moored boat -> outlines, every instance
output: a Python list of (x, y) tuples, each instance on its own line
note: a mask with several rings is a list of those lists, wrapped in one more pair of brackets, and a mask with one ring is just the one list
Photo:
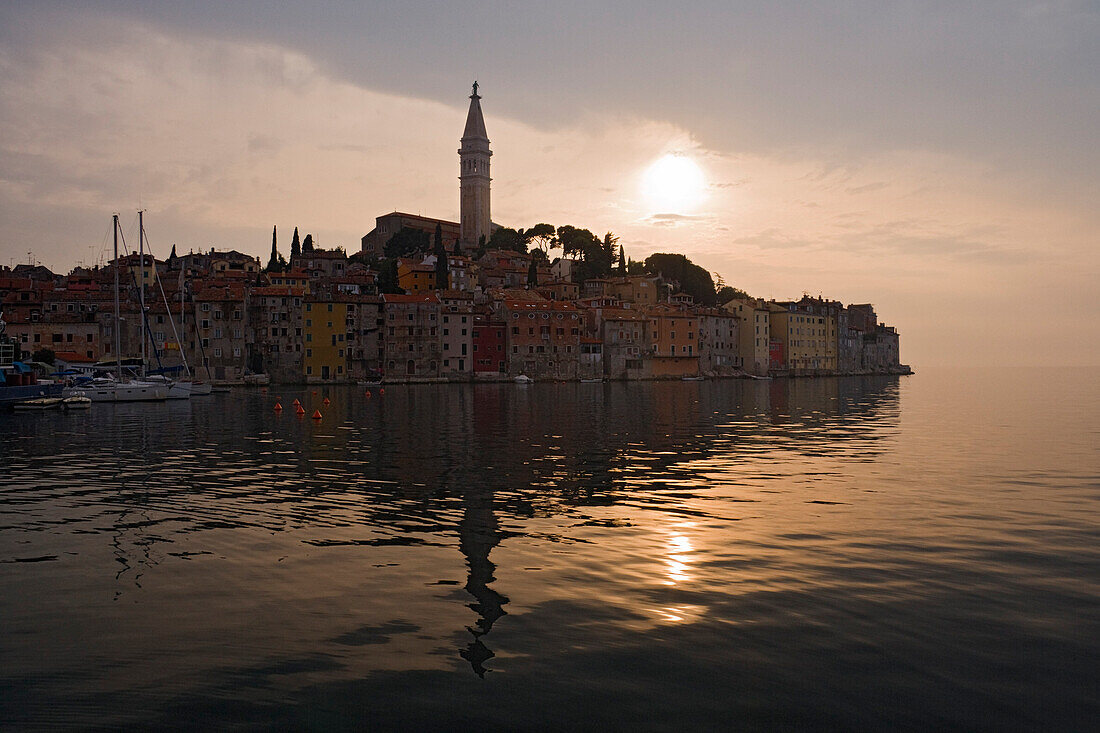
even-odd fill
[(193, 380), (191, 383), (191, 396), (206, 396), (212, 394), (212, 386), (210, 383), (197, 380)]
[(83, 396), (94, 402), (125, 402), (148, 401), (162, 401), (168, 399), (168, 386), (143, 381), (123, 382), (102, 378), (97, 378), (77, 385), (66, 390), (66, 396)]
[(19, 410), (44, 410), (57, 408), (61, 406), (63, 399), (59, 397), (39, 397), (14, 404), (14, 409)]
[(90, 398), (80, 395), (72, 395), (62, 399), (61, 405), (65, 410), (84, 409), (90, 408), (92, 401)]

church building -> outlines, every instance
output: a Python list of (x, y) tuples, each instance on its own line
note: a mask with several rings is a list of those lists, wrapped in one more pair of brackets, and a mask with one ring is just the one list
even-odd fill
[(376, 218), (376, 228), (361, 238), (362, 251), (365, 255), (380, 258), (384, 257), (384, 247), (391, 237), (403, 228), (417, 229), (433, 235), (437, 224), (441, 227), (445, 245), (451, 250), (456, 240), (460, 242), (464, 251), (469, 251), (476, 247), (482, 237), (488, 239), (497, 226), (491, 222), (490, 203), (490, 158), (492, 154), (478, 94), (478, 83), (474, 81), (467, 117), (458, 152), (460, 159), (460, 223), (394, 211)]

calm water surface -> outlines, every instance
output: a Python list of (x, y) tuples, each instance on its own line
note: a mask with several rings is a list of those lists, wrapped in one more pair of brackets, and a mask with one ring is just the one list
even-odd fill
[[(162, 405), (95, 406), (85, 413), (0, 414), (0, 725), (17, 728), (86, 727), (637, 729), (843, 728), (1094, 729), (1100, 719), (1100, 390), (1095, 376), (1079, 370), (928, 371), (912, 377), (623, 384), (394, 386), (368, 399), (359, 388), (250, 390)], [(286, 407), (296, 397), (325, 414), (320, 422), (271, 411), (276, 392)]]

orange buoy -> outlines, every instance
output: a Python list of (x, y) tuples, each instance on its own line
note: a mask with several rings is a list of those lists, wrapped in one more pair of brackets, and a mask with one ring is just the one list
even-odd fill
[(275, 412), (279, 412), (283, 409), (280, 403), (276, 402), (273, 408)]
[(329, 405), (330, 403), (330, 402), (329, 398), (325, 397), (323, 400), (323, 404), (325, 405)]
[(384, 394), (385, 391), (384, 388), (380, 388), (379, 391), (379, 395)]
[(319, 410), (315, 410), (311, 418), (315, 420), (319, 420), (323, 418)]
[(316, 389), (315, 391), (314, 389), (311, 393), (312, 395), (316, 395), (317, 393)]
[(365, 396), (368, 398), (370, 398), (372, 396), (370, 390), (366, 390), (365, 392)]
[(305, 412), (305, 410), (303, 406), (299, 404), (295, 406), (295, 409), (297, 413), (301, 414)]

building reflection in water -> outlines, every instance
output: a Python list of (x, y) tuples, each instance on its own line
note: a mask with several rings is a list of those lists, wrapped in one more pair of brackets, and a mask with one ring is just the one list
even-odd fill
[[(96, 479), (109, 494), (89, 496), (119, 508), (111, 528), (120, 581), (136, 582), (158, 562), (153, 546), (208, 529), (322, 530), (376, 538), (442, 541), (456, 530), (467, 569), (468, 608), (477, 615), (472, 625), (461, 619), (470, 636), (459, 654), (480, 677), (494, 654), (485, 641), (510, 600), (493, 587), (497, 568), (489, 556), (502, 540), (530, 525), (531, 516), (579, 515), (618, 505), (626, 519), (651, 511), (662, 513), (654, 549), (658, 582), (672, 587), (693, 582), (704, 569), (692, 565), (709, 541), (705, 527), (689, 519), (683, 503), (714, 488), (708, 473), (727, 477), (732, 467), (754, 467), (762, 454), (813, 458), (825, 454), (868, 460), (878, 455), (882, 438), (895, 430), (901, 410), (897, 378), (745, 381), (741, 382), (515, 386), (505, 385), (395, 387), (382, 399), (365, 400), (351, 390), (340, 392), (320, 425), (273, 418), (268, 400), (249, 393), (235, 396), (238, 411), (141, 412), (151, 424), (104, 420), (104, 437), (124, 447)], [(670, 622), (696, 617), (701, 610), (681, 604), (664, 608)], [(287, 391), (283, 399), (320, 399), (321, 395)]]

